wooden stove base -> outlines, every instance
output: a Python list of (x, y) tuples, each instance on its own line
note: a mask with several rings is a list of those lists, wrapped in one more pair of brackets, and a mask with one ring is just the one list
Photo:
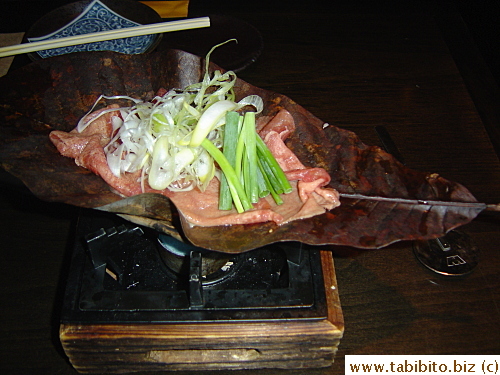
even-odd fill
[(150, 324), (61, 324), (60, 329), (60, 339), (65, 352), (75, 369), (82, 373), (124, 373), (138, 371), (156, 371), (277, 368), (285, 369), (326, 367), (332, 364), (344, 329), (343, 318), (338, 293), (333, 260), (330, 252), (322, 251), (321, 256), (328, 306), (328, 319), (316, 321), (263, 322), (249, 323), (234, 322), (222, 323)]

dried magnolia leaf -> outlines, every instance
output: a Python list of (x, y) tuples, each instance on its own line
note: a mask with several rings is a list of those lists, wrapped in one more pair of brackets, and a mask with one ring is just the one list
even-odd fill
[(20, 179), (35, 195), (44, 200), (115, 212), (131, 221), (190, 241), (196, 245), (219, 251), (237, 253), (280, 241), (299, 241), (310, 244), (328, 244), (353, 246), (361, 248), (378, 248), (397, 241), (433, 238), (474, 219), (486, 206), (477, 202), (470, 192), (460, 184), (446, 180), (437, 175), (410, 170), (378, 147), (364, 145), (354, 133), (332, 126), (324, 126), (324, 122), (285, 96), (255, 87), (241, 80), (234, 86), (238, 98), (255, 93), (265, 100), (264, 116), (272, 116), (284, 107), (293, 115), (297, 130), (287, 141), (288, 146), (306, 166), (325, 168), (332, 177), (331, 186), (341, 192), (341, 206), (324, 214), (278, 226), (272, 223), (215, 227), (192, 227), (181, 218), (166, 197), (145, 194), (124, 199), (113, 192), (100, 177), (75, 165), (73, 160), (60, 156), (48, 139), (50, 130), (72, 130), (79, 118), (87, 112), (99, 95), (125, 95), (147, 99), (159, 88), (180, 88), (200, 80), (203, 72), (204, 60), (176, 49), (148, 55), (123, 55), (110, 52), (71, 54), (38, 61), (1, 78), (0, 107), (0, 161), (3, 168)]
[(239, 252), (252, 249), (263, 244), (284, 241), (296, 241), (316, 245), (335, 244), (370, 249), (379, 248), (398, 241), (440, 237), (448, 231), (474, 219), (487, 205), (480, 203), (459, 203), (451, 206), (443, 202), (427, 202), (408, 199), (387, 200), (383, 198), (358, 195), (342, 195), (342, 205), (324, 214), (309, 219), (295, 221), (278, 227), (269, 223), (260, 225), (221, 227), (191, 227), (183, 221), (184, 234), (195, 244), (217, 250), (221, 248), (220, 239), (224, 237), (225, 252)]

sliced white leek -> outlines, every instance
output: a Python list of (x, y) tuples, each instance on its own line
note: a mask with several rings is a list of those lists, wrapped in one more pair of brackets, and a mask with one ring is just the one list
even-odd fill
[[(207, 138), (217, 147), (222, 147), (222, 131), (226, 113), (230, 111), (236, 111), (251, 105), (257, 114), (263, 110), (263, 101), (258, 95), (251, 95), (236, 102), (235, 94), (233, 89), (237, 78), (233, 71), (222, 72), (217, 70), (209, 74), (209, 56), (218, 45), (211, 49), (206, 58), (205, 74), (202, 81), (181, 89), (173, 89), (160, 96), (156, 96), (152, 101), (144, 101), (124, 96), (107, 97), (102, 95), (96, 102), (89, 113), (80, 120), (76, 130), (81, 132), (93, 121), (109, 111), (119, 111), (120, 115), (112, 119), (113, 134), (109, 143), (104, 149), (109, 167), (114, 175), (119, 177), (126, 173), (140, 172), (141, 185), (145, 191), (147, 181), (150, 187), (157, 190), (170, 189), (174, 191), (184, 191), (198, 187), (203, 192), (215, 175), (216, 169), (212, 156), (200, 144)], [(133, 103), (130, 107), (107, 109), (100, 112), (92, 112), (102, 99), (110, 100), (114, 99), (129, 100)]]
[(199, 147), (203, 141), (207, 136), (217, 125), (221, 125), (220, 121), (224, 119), (227, 112), (234, 110), (237, 106), (237, 104), (229, 100), (222, 100), (211, 105), (201, 116), (195, 128), (191, 137), (190, 144), (191, 147)]

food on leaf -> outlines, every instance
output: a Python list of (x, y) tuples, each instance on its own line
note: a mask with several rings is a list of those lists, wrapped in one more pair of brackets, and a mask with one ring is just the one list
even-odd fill
[(207, 54), (203, 79), (186, 87), (169, 89), (160, 88), (152, 100), (146, 101), (122, 95), (112, 97), (100, 96), (93, 107), (102, 99), (124, 99), (135, 103), (127, 107), (112, 105), (91, 112), (81, 118), (75, 129), (69, 132), (55, 130), (50, 133), (50, 139), (62, 155), (75, 159), (76, 164), (101, 176), (117, 193), (127, 197), (149, 192), (154, 192), (168, 196), (190, 225), (207, 226), (258, 223), (270, 221), (280, 224), (321, 214), (339, 205), (338, 193), (333, 188), (325, 188), (331, 177), (321, 168), (306, 168), (283, 142), (295, 129), (294, 118), (284, 109), (272, 119), (260, 124), (263, 140), (257, 131), (256, 118), (265, 107), (260, 95), (248, 95), (236, 102), (233, 88), (237, 77), (233, 71), (222, 72), (218, 69), (209, 74), (209, 56), (216, 46)]
[[(274, 128), (274, 124), (280, 125), (278, 130), (286, 126), (283, 136), (291, 133), (294, 128), (293, 118), (285, 109), (265, 125), (265, 141), (261, 147), (266, 147), (266, 141), (281, 162), (290, 188), (283, 196), (278, 204), (270, 194), (255, 201), (254, 206), (244, 212), (239, 212), (235, 209), (227, 210), (219, 210), (219, 189), (220, 183), (217, 178), (212, 178), (203, 190), (197, 187), (174, 190), (166, 188), (159, 190), (152, 188), (143, 176), (144, 172), (140, 169), (130, 172), (115, 174), (110, 167), (106, 155), (105, 150), (113, 136), (113, 123), (115, 118), (121, 116), (115, 105), (100, 110), (91, 116), (97, 119), (86, 126), (80, 133), (77, 128), (69, 132), (57, 131), (50, 132), (50, 138), (61, 154), (75, 159), (77, 165), (88, 169), (102, 177), (118, 194), (128, 197), (144, 193), (158, 193), (168, 197), (191, 225), (205, 226), (258, 223), (272, 221), (279, 224), (320, 214), (339, 205), (338, 193), (334, 189), (323, 187), (330, 182), (330, 177), (325, 170), (318, 168), (306, 168), (286, 146), (281, 136)], [(287, 124), (283, 124), (283, 117), (287, 117)]]
[[(237, 253), (280, 241), (297, 241), (315, 245), (332, 244), (374, 249), (397, 241), (434, 238), (471, 221), (488, 206), (478, 202), (463, 185), (444, 179), (437, 174), (410, 170), (378, 147), (366, 145), (352, 132), (325, 123), (286, 96), (256, 87), (239, 79), (235, 80), (233, 88), (236, 101), (255, 94), (263, 100), (264, 107), (257, 119), (257, 129), (265, 140), (267, 131), (261, 124), (288, 114), (293, 118), (295, 129), (285, 136), (276, 122), (272, 127), (289, 149), (307, 170), (321, 168), (326, 171), (330, 179), (326, 186), (339, 192), (341, 205), (319, 215), (278, 225), (273, 222), (219, 226), (194, 226), (177, 215), (171, 200), (164, 195), (145, 193), (124, 198), (93, 172), (77, 166), (73, 160), (61, 156), (47, 136), (51, 131), (58, 130), (69, 133), (100, 96), (126, 96), (151, 101), (161, 86), (168, 90), (198, 83), (202, 80), (206, 67), (204, 59), (178, 50), (166, 50), (151, 54), (130, 56), (104, 52), (65, 55), (38, 61), (0, 78), (2, 89), (0, 93), (0, 161), (3, 168), (18, 178), (40, 199), (113, 212), (122, 215), (132, 222), (149, 226), (161, 232), (175, 233), (196, 245), (219, 251)], [(115, 100), (103, 99), (106, 105), (115, 104)], [(210, 72), (221, 69), (210, 63)], [(121, 107), (131, 104), (125, 100), (117, 104)], [(94, 136), (96, 144), (105, 141)], [(279, 143), (275, 135), (268, 138)]]

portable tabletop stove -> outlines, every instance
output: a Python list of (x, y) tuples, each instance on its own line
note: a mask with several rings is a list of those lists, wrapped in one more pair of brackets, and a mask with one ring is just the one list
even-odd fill
[(129, 371), (196, 370), (239, 368), (293, 368), (324, 367), (332, 364), (343, 330), (343, 322), (331, 253), (298, 243), (278, 243), (237, 255), (213, 252), (181, 242), (174, 238), (133, 224), (113, 214), (83, 209), (78, 221), (61, 317), (60, 338), (65, 351), (74, 367), (81, 373), (121, 373)]

